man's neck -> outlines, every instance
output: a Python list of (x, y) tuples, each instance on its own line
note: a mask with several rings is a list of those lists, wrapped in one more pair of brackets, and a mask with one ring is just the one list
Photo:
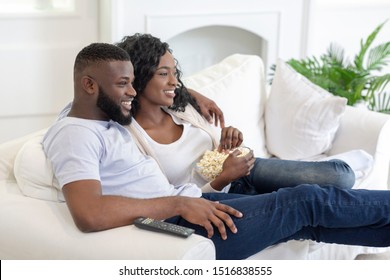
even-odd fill
[(91, 108), (87, 108), (91, 106), (79, 104), (75, 102), (73, 102), (72, 106), (68, 114), (68, 117), (72, 117), (85, 119), (94, 120), (105, 121), (109, 121), (110, 119), (97, 107)]

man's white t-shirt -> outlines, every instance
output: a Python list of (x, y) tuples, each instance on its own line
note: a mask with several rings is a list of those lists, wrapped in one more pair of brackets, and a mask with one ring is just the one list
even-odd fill
[(54, 173), (61, 187), (71, 182), (82, 180), (100, 180), (103, 195), (117, 195), (136, 198), (149, 198), (181, 195), (179, 196), (201, 197), (201, 190), (197, 185), (189, 183), (177, 186), (170, 184), (153, 158), (144, 155), (140, 152), (127, 129), (113, 121), (97, 121), (70, 117), (66, 117), (54, 123), (45, 136), (43, 142), (44, 150), (52, 165)]

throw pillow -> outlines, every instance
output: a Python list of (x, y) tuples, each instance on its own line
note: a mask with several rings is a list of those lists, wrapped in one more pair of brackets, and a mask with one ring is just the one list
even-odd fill
[(24, 144), (27, 141), (34, 136), (42, 134), (47, 129), (44, 129), (15, 139), (11, 140), (0, 145), (0, 180), (8, 180), (13, 181), (15, 180), (14, 171), (14, 163), (16, 156), (20, 149)]
[(61, 191), (60, 193), (58, 183), (54, 176), (51, 165), (45, 154), (41, 143), (43, 138), (43, 134), (34, 137), (27, 141), (21, 148), (16, 156), (14, 166), (14, 174), (19, 187), (22, 193), (27, 196), (39, 199), (51, 201), (63, 201)]
[(311, 82), (306, 78), (297, 72), (280, 58), (277, 63), (276, 70), (271, 88), (269, 99), (266, 106), (265, 116), (266, 132), (266, 141), (269, 152), (275, 156), (284, 159), (297, 160), (309, 158), (323, 153), (330, 149), (335, 135), (338, 129), (341, 117), (346, 107), (347, 99), (335, 96)]
[(197, 91), (211, 99), (221, 108), (224, 113), (225, 121), (225, 126), (232, 126), (237, 128), (244, 134), (244, 144), (254, 150), (254, 154), (259, 157), (267, 157), (268, 153), (265, 146), (264, 123), (264, 110), (266, 98), (264, 72), (263, 63), (259, 56), (251, 55), (233, 54), (220, 62), (182, 80), (187, 87)]

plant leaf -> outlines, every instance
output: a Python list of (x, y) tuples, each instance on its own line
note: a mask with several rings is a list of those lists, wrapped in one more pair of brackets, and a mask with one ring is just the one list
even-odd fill
[(364, 58), (366, 54), (367, 51), (385, 23), (387, 22), (387, 20), (381, 24), (375, 28), (375, 29), (367, 38), (365, 42), (364, 42), (362, 38), (361, 43), (361, 48), (359, 52), (355, 57), (354, 61), (356, 69), (363, 70), (364, 68), (363, 63), (364, 65)]
[(390, 61), (390, 42), (386, 42), (373, 48), (370, 50), (367, 62), (367, 69), (368, 71), (372, 71), (376, 70), (377, 71), (381, 71), (383, 66), (386, 66)]
[(342, 67), (347, 67), (349, 63), (345, 57), (345, 52), (343, 48), (339, 45), (336, 43), (331, 43), (327, 50), (327, 55), (323, 58), (326, 59), (330, 59), (326, 62), (328, 63)]

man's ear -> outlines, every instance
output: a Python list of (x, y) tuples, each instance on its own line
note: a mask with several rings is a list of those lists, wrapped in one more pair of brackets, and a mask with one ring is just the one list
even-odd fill
[(83, 88), (87, 93), (91, 95), (97, 92), (98, 88), (97, 84), (94, 80), (94, 79), (88, 76), (83, 76), (81, 82)]

